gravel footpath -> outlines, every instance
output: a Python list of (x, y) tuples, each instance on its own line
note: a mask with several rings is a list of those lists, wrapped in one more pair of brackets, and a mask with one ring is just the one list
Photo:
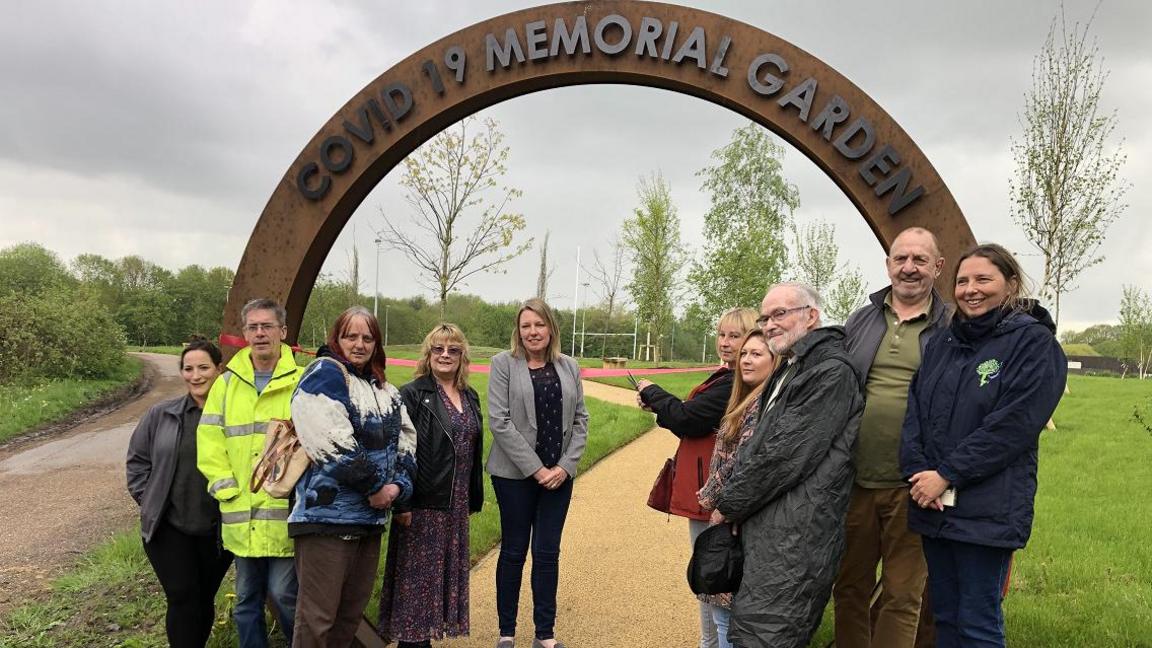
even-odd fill
[[(665, 459), (675, 452), (676, 438), (664, 429), (654, 429), (606, 458), (577, 479), (562, 542), (556, 638), (572, 648), (694, 646), (698, 632), (697, 603), (685, 584), (685, 570), (690, 554), (686, 519), (654, 512), (645, 505), (647, 495)], [(498, 547), (476, 565), (471, 576), (471, 637), (442, 642), (436, 645), (453, 648), (494, 646), (498, 636), (495, 606), (495, 570)], [(517, 646), (528, 648), (534, 635), (528, 561), (521, 594)], [(636, 404), (633, 391), (585, 381), (585, 395), (621, 404)], [(595, 421), (589, 433), (595, 434)]]

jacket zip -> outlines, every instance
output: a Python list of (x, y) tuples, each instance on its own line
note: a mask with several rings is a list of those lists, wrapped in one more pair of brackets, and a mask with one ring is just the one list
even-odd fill
[[(422, 399), (422, 405), (427, 409), (450, 442), (450, 446), (452, 450), (452, 478), (449, 487), (449, 497), (448, 510), (450, 511), (454, 502), (454, 487), (457, 463), (456, 459), (454, 438), (445, 427), (432, 406), (428, 402), (428, 398)], [(462, 394), (462, 401), (465, 396)], [(434, 396), (438, 398), (438, 393)]]

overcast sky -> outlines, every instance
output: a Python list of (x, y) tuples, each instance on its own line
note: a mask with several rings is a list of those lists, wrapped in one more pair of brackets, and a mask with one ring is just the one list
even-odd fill
[[(401, 59), (459, 28), (536, 3), (496, 1), (474, 2), (66, 2), (41, 0), (7, 4), (0, 34), (0, 245), (36, 240), (69, 260), (86, 251), (114, 258), (135, 253), (172, 269), (191, 264), (236, 266), (255, 222), (280, 178), (313, 134), (356, 92)], [(965, 213), (978, 239), (996, 241), (1022, 253), (1033, 252), (1009, 217), (1008, 182), (1013, 170), (1009, 138), (1019, 133), (1018, 115), (1031, 82), (1032, 63), (1059, 5), (1047, 1), (885, 2), (733, 1), (691, 3), (769, 31), (817, 56), (861, 87), (899, 122), (931, 160)], [(687, 244), (697, 245), (708, 201), (695, 174), (746, 120), (706, 101), (660, 90), (626, 86), (580, 86), (542, 92), (505, 102), (481, 113), (498, 120), (511, 148), (508, 182), (525, 193), (513, 208), (527, 216), (529, 237), (551, 232), (550, 256), (557, 261), (549, 296), (561, 306), (572, 306), (576, 249), (602, 251), (636, 203), (636, 180), (658, 169), (669, 180)], [(1152, 186), (1144, 182), (1152, 167), (1152, 2), (1103, 0), (1092, 28), (1111, 74), (1102, 97), (1103, 109), (1116, 111), (1128, 161), (1122, 172), (1134, 185), (1128, 195), (1129, 210), (1108, 232), (1105, 263), (1086, 271), (1063, 305), (1062, 328), (1115, 319), (1123, 283), (1152, 290), (1152, 229), (1144, 223), (1152, 205)], [(836, 224), (843, 259), (862, 268), (872, 290), (884, 284), (882, 249), (846, 197), (799, 151), (788, 149), (784, 172), (800, 191), (799, 223), (821, 218)], [(399, 220), (407, 215), (396, 170), (379, 185), (350, 222), (329, 257), (326, 271), (343, 276), (356, 231), (365, 294), (374, 290), (375, 232), (381, 208)], [(534, 251), (509, 266), (507, 274), (478, 277), (465, 289), (491, 300), (523, 299), (535, 289), (537, 257)], [(421, 294), (410, 266), (394, 251), (380, 257), (380, 292), (388, 297)], [(1096, 1), (1067, 1), (1069, 21), (1088, 19)], [(1040, 273), (1037, 257), (1021, 257), (1034, 277)]]

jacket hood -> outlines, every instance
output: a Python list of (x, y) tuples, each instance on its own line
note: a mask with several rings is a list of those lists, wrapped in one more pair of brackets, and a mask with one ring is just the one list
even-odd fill
[(1019, 308), (1007, 313), (996, 327), (994, 335), (1003, 335), (1028, 325), (1039, 324), (1045, 327), (1055, 336), (1056, 326), (1049, 312), (1034, 299), (1026, 299), (1021, 301)]
[(1049, 312), (1045, 308), (1041, 306), (1037, 300), (1029, 299), (1025, 299), (1020, 302), (1022, 306), (1021, 311), (1029, 315), (1038, 322), (1046, 327), (1055, 335), (1056, 333), (1056, 325)]
[(793, 345), (790, 351), (799, 359), (803, 357), (816, 347), (821, 344), (828, 341), (837, 341), (842, 342), (846, 336), (843, 328), (839, 326), (827, 326), (815, 329), (811, 331)]

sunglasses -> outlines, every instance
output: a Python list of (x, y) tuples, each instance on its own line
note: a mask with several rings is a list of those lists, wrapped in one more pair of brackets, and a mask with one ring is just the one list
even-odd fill
[(438, 345), (429, 347), (431, 355), (436, 356), (442, 355), (446, 352), (453, 357), (459, 357), (463, 352), (463, 348), (456, 346), (448, 346), (448, 347)]

